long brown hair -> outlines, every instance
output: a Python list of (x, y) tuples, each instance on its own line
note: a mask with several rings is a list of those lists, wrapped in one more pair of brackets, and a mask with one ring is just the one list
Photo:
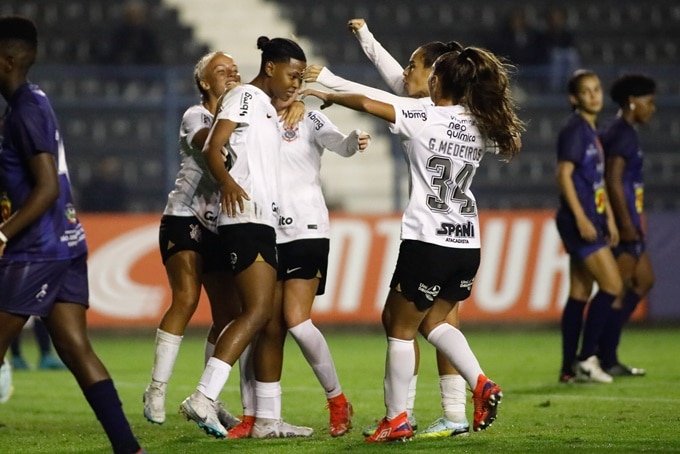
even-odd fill
[(474, 47), (468, 47), (459, 52), (450, 52), (439, 57), (434, 63), (433, 74), (438, 77), (441, 95), (465, 106), (475, 118), (481, 134), (488, 140), (494, 141), (498, 146), (500, 154), (508, 160), (513, 158), (519, 151), (518, 142), (514, 139), (525, 130), (524, 124), (516, 115), (516, 106), (510, 93), (509, 82), (509, 71), (514, 67), (502, 61), (489, 51)]

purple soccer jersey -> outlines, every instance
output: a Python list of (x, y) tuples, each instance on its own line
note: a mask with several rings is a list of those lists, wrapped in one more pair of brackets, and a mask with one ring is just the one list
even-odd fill
[[(596, 132), (580, 115), (572, 114), (566, 124), (559, 133), (557, 147), (557, 161), (568, 161), (573, 162), (575, 166), (572, 176), (573, 183), (580, 203), (588, 217), (602, 235), (606, 234), (606, 219), (605, 204), (606, 196), (604, 180), (604, 157), (601, 144)], [(560, 196), (560, 207), (558, 213), (570, 210), (564, 198)]]
[(622, 185), (630, 218), (637, 230), (641, 232), (641, 214), (643, 210), (644, 189), (643, 178), (643, 152), (640, 146), (637, 130), (622, 118), (618, 117), (608, 123), (598, 131), (606, 158), (617, 156), (623, 158), (625, 163)]
[(36, 262), (69, 259), (88, 253), (83, 229), (76, 216), (65, 157), (63, 144), (55, 114), (46, 96), (36, 85), (24, 84), (16, 90), (8, 104), (2, 123), (2, 135), (0, 139), (0, 203), (2, 219), (6, 220), (16, 211), (22, 207), (32, 190), (34, 185), (29, 166), (30, 159), (40, 153), (49, 153), (54, 157), (58, 173), (60, 188), (60, 194), (56, 202), (34, 222), (8, 242), (2, 260)]

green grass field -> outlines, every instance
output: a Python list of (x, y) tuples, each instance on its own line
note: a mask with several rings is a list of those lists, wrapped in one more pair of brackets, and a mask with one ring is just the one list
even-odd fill
[[(474, 327), (465, 332), (486, 373), (503, 388), (504, 396), (496, 422), (488, 430), (463, 437), (374, 445), (364, 443), (360, 430), (384, 415), (382, 388), (386, 342), (380, 332), (331, 332), (327, 336), (343, 387), (355, 408), (354, 430), (344, 437), (333, 439), (328, 434), (324, 394), (294, 342), (288, 339), (283, 380), (283, 417), (292, 423), (313, 426), (317, 433), (310, 439), (247, 440), (227, 441), (208, 437), (193, 423), (185, 421), (176, 411), (180, 401), (194, 390), (202, 371), (203, 341), (199, 335), (190, 335), (185, 338), (168, 391), (168, 418), (163, 426), (150, 425), (142, 415), (141, 396), (149, 378), (153, 351), (154, 330), (127, 335), (93, 334), (95, 348), (111, 372), (134, 430), (148, 453), (221, 453), (226, 451), (272, 453), (406, 452), (542, 453), (583, 452), (680, 452), (680, 417), (677, 412), (680, 401), (680, 367), (677, 350), (680, 343), (680, 329), (669, 327), (656, 329), (635, 327), (625, 333), (621, 349), (622, 359), (649, 372), (645, 378), (620, 378), (610, 385), (582, 384), (563, 385), (556, 382), (561, 350), (558, 329), (518, 329)], [(70, 373), (60, 371), (19, 371), (14, 374), (16, 392), (11, 400), (0, 408), (0, 453), (110, 453), (108, 442)], [(422, 356), (415, 415), (424, 428), (441, 413), (433, 347), (421, 341)], [(237, 373), (232, 375), (221, 397), (235, 413), (240, 410)], [(24, 334), (27, 358), (34, 360), (36, 355), (31, 333)], [(468, 414), (471, 419), (472, 407), (469, 403)]]

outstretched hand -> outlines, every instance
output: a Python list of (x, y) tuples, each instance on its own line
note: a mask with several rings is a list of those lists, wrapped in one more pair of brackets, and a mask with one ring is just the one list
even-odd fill
[(365, 24), (365, 20), (362, 18), (355, 18), (350, 20), (349, 19), (347, 26), (349, 30), (353, 33), (357, 33), (359, 29), (363, 27)]
[(314, 96), (322, 101), (321, 109), (324, 109), (334, 104), (328, 99), (329, 93), (314, 89), (307, 88), (301, 91), (301, 94), (303, 99), (309, 96)]
[(316, 65), (310, 65), (305, 68), (302, 76), (304, 81), (308, 83), (316, 82), (317, 81), (321, 71), (324, 69), (324, 66)]

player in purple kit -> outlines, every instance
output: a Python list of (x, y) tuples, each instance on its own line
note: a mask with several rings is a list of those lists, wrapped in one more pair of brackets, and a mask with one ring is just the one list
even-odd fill
[[(618, 233), (604, 184), (604, 156), (595, 128), (596, 117), (602, 108), (602, 91), (599, 77), (594, 72), (587, 70), (577, 70), (568, 82), (568, 93), (573, 112), (559, 134), (557, 145), (557, 176), (560, 193), (560, 204), (556, 216), (557, 227), (565, 248), (570, 257), (570, 285), (569, 296), (563, 311), (561, 322), (562, 342), (562, 365), (559, 382), (587, 381), (610, 383), (613, 378), (601, 369), (596, 355), (599, 342), (606, 322), (621, 293), (622, 285), (614, 257), (609, 246), (618, 244)], [(594, 282), (598, 283), (599, 291), (590, 298)], [(581, 350), (577, 356), (578, 345), (583, 327), (583, 336)], [(589, 309), (584, 324), (583, 317), (586, 305), (590, 299)]]
[[(35, 85), (28, 83), (27, 75), (37, 56), (37, 30), (32, 21), (22, 17), (0, 17), (0, 92), (8, 104), (3, 120), (0, 148), (0, 193), (2, 212), (0, 227), (0, 315), (0, 354), (3, 358), (9, 345), (31, 315), (39, 316), (45, 321), (59, 355), (73, 374), (106, 433), (115, 453), (133, 453), (142, 451), (130, 428), (114, 385), (106, 369), (94, 352), (87, 335), (86, 310), (88, 306), (87, 251), (84, 231), (77, 218), (73, 203), (63, 144), (55, 115), (45, 94)], [(8, 395), (5, 389), (0, 389), (0, 396), (4, 401)]]
[(643, 155), (636, 126), (647, 123), (655, 111), (655, 100), (656, 82), (648, 76), (640, 74), (626, 74), (617, 79), (611, 87), (610, 97), (620, 107), (616, 117), (599, 130), (600, 139), (605, 153), (605, 181), (619, 232), (620, 244), (613, 249), (624, 285), (624, 291), (620, 306), (616, 306), (607, 322), (600, 344), (598, 355), (602, 368), (612, 376), (645, 376), (645, 370), (620, 364), (617, 351), (622, 329), (643, 297), (647, 294), (654, 284), (654, 275), (650, 259), (646, 250), (641, 216), (643, 212), (644, 186), (643, 175)]

